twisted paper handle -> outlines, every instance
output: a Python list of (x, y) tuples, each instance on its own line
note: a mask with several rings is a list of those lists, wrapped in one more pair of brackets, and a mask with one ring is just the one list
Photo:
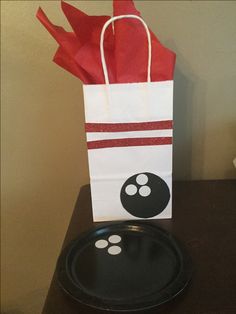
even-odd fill
[(100, 49), (102, 66), (106, 85), (109, 85), (109, 79), (108, 74), (107, 67), (104, 54), (104, 35), (107, 28), (113, 21), (119, 20), (125, 18), (130, 18), (139, 20), (143, 25), (146, 31), (148, 43), (148, 57), (147, 76), (147, 82), (151, 82), (151, 60), (152, 56), (151, 45), (151, 38), (150, 33), (148, 27), (144, 21), (143, 19), (136, 15), (120, 15), (111, 18), (105, 23), (101, 32), (100, 41)]

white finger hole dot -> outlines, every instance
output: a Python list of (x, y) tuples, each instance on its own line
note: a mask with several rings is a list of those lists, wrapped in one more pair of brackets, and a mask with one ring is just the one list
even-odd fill
[(150, 195), (151, 194), (151, 190), (150, 187), (146, 186), (142, 186), (141, 188), (140, 186), (139, 193), (140, 195), (144, 197), (146, 197)]
[(139, 174), (136, 178), (136, 182), (140, 185), (145, 185), (148, 181), (148, 176), (145, 174)]
[(118, 246), (112, 246), (108, 248), (108, 253), (111, 255), (117, 255), (121, 253), (121, 248)]
[(104, 240), (98, 240), (97, 242), (96, 240), (95, 246), (100, 249), (106, 248), (108, 245), (108, 241)]
[(127, 194), (131, 196), (136, 194), (137, 192), (137, 187), (135, 185), (131, 184), (129, 185), (125, 188), (126, 195)]
[(120, 242), (121, 241), (121, 237), (118, 235), (111, 235), (108, 240), (110, 243), (115, 244)]

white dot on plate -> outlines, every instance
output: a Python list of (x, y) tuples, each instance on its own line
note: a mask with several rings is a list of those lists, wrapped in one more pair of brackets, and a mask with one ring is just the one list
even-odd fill
[(125, 192), (129, 195), (131, 196), (136, 194), (137, 192), (137, 187), (135, 185), (131, 184), (129, 185), (125, 188)]
[(121, 241), (121, 237), (118, 235), (111, 235), (108, 240), (110, 241), (108, 242), (115, 244), (120, 242)]
[(150, 195), (151, 194), (151, 190), (150, 187), (146, 186), (142, 186), (141, 188), (140, 186), (139, 193), (140, 195), (144, 197), (146, 197)]
[(148, 181), (148, 176), (145, 174), (139, 174), (136, 178), (136, 182), (140, 185), (145, 185)]
[(105, 240), (98, 240), (97, 242), (96, 240), (95, 246), (100, 249), (102, 249), (108, 246), (108, 242)]
[(108, 253), (111, 255), (117, 255), (121, 253), (121, 248), (118, 246), (112, 246), (108, 248)]

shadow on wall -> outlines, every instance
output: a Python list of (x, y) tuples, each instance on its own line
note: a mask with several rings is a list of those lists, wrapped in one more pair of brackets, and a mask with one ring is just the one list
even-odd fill
[[(173, 42), (169, 42), (165, 45), (175, 51), (177, 56), (174, 80), (174, 96), (173, 100), (174, 106), (173, 112), (174, 128), (173, 159), (173, 176), (174, 180), (190, 180), (203, 175), (204, 155), (205, 109), (205, 85), (203, 81), (194, 74), (189, 63), (183, 57)], [(195, 163), (200, 165), (196, 176), (194, 165)]]
[(16, 309), (15, 311), (14, 309), (6, 312), (2, 312), (2, 314), (25, 314), (23, 312)]
[[(180, 67), (178, 62), (176, 65), (174, 81), (174, 96), (173, 101), (174, 105), (173, 110), (174, 130), (173, 155), (173, 178), (178, 180), (191, 179), (192, 159), (192, 132), (191, 128), (192, 114), (191, 109), (193, 93), (193, 81), (182, 72), (182, 68)], [(179, 60), (179, 54), (178, 57)]]
[[(229, 155), (228, 161), (230, 165), (232, 161), (232, 165), (230, 169), (229, 169), (225, 172), (225, 176), (228, 178), (231, 178), (236, 179), (236, 156), (235, 145), (232, 151), (232, 153), (233, 154)], [(233, 143), (236, 143), (236, 125), (235, 118), (233, 115), (232, 120), (235, 120), (233, 121), (232, 121), (227, 125), (228, 131), (232, 140)]]

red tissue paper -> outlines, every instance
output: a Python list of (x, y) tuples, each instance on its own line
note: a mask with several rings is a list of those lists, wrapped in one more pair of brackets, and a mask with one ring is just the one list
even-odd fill
[[(85, 84), (104, 84), (104, 74), (102, 68), (100, 49), (100, 36), (103, 26), (110, 18), (110, 16), (90, 16), (78, 9), (67, 3), (62, 0), (61, 7), (63, 12), (72, 28), (73, 32), (67, 32), (62, 27), (52, 24), (40, 7), (36, 16), (58, 43), (59, 47), (54, 57), (53, 61), (57, 64), (77, 77)], [(104, 49), (110, 83), (122, 83), (145, 82), (147, 78), (148, 46), (146, 32), (141, 22), (133, 19), (122, 19), (114, 22), (114, 28), (111, 24), (106, 30), (104, 42)], [(151, 81), (158, 81), (173, 80), (175, 61), (176, 58), (175, 53), (163, 46), (151, 30), (149, 28), (151, 35), (152, 60), (151, 67)], [(113, 0), (113, 16), (130, 14), (140, 16), (140, 12), (136, 9), (132, 0)]]

